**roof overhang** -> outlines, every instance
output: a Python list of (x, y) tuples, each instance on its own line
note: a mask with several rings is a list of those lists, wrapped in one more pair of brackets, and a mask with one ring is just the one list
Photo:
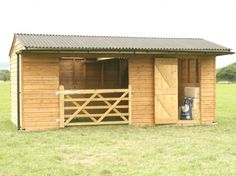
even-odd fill
[(82, 50), (76, 49), (66, 49), (56, 48), (54, 49), (50, 48), (46, 49), (48, 48), (41, 49), (43, 48), (26, 48), (23, 50), (19, 51), (19, 53), (87, 53), (87, 54), (91, 53), (96, 54), (96, 53), (100, 54), (104, 53), (111, 54), (132, 54), (130, 55), (137, 54), (147, 54), (151, 55), (160, 54), (171, 54), (176, 55), (174, 54), (183, 55), (213, 55), (218, 56), (234, 54), (234, 52), (228, 51), (223, 51), (225, 52), (219, 51), (211, 51), (197, 50), (193, 51), (183, 50), (142, 50), (104, 50), (100, 49), (88, 50), (80, 49)]

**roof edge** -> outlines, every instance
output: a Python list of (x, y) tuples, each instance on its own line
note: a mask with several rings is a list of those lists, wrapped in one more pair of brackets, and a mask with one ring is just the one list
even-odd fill
[(25, 49), (28, 50), (66, 50), (64, 51), (69, 50), (74, 51), (78, 50), (79, 51), (85, 50), (83, 51), (132, 51), (137, 52), (135, 51), (153, 52), (174, 52), (205, 52), (226, 53), (230, 53), (234, 54), (234, 52), (232, 52), (230, 48), (224, 49), (196, 49), (192, 48), (188, 49), (176, 48), (177, 49), (169, 48), (163, 48), (157, 49), (149, 48), (145, 49), (137, 48), (98, 48), (80, 47), (81, 48), (73, 47), (75, 48), (69, 47), (63, 47), (65, 48), (57, 47), (33, 47), (25, 46)]
[(192, 51), (184, 50), (186, 51), (176, 50), (155, 50), (151, 51), (143, 50), (117, 50), (113, 49), (109, 50), (101, 50), (95, 49), (97, 50), (76, 49), (54, 48), (45, 49), (41, 48), (42, 49), (34, 48), (28, 48), (20, 51), (19, 51), (20, 53), (27, 52), (35, 52), (54, 53), (61, 53), (66, 52), (66, 53), (70, 52), (87, 53), (112, 53), (121, 54), (123, 53), (128, 54), (126, 53), (135, 54), (204, 54), (202, 55), (207, 54), (219, 56), (220, 55), (226, 55), (235, 54), (235, 52), (227, 51), (222, 52), (220, 51)]
[(13, 35), (28, 35), (45, 36), (59, 36), (76, 37), (93, 37), (110, 38), (132, 38), (149, 39), (173, 39), (188, 40), (188, 39), (191, 40), (205, 40), (202, 38), (197, 38), (185, 37), (187, 38), (181, 37), (153, 37), (145, 36), (147, 37), (133, 36), (124, 36), (116, 35), (118, 36), (113, 35), (115, 36), (109, 35), (84, 35), (70, 34), (72, 35), (68, 34), (41, 34), (37, 33), (39, 34), (25, 33), (16, 33)]
[(16, 38), (15, 34), (14, 34), (11, 44), (10, 50), (8, 56), (10, 57), (12, 53), (12, 51), (14, 47), (14, 45), (13, 45), (15, 42)]

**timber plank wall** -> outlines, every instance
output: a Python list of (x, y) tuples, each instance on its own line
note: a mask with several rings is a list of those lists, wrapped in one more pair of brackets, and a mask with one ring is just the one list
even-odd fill
[[(14, 40), (11, 52), (10, 53), (10, 78), (11, 82), (10, 86), (11, 98), (10, 97), (11, 105), (11, 120), (16, 126), (17, 122), (17, 56), (16, 52), (17, 52), (23, 48), (23, 47), (17, 39), (14, 39)], [(19, 59), (20, 63), (19, 64), (20, 69), (19, 71), (21, 76), (21, 59)]]
[(23, 114), (22, 127), (28, 130), (41, 129), (54, 128), (58, 127), (59, 123), (57, 119), (59, 119), (59, 101), (58, 96), (55, 94), (59, 87), (59, 61), (58, 57), (50, 55), (22, 54), (23, 64), (23, 70), (22, 75), (23, 83), (22, 87), (23, 101), (22, 99), (23, 107)]
[(145, 125), (154, 124), (154, 60), (152, 57), (148, 56), (134, 56), (136, 57), (131, 57), (129, 60), (129, 83), (132, 87), (133, 92), (132, 101), (132, 124), (139, 125)]
[(211, 56), (213, 57), (206, 57), (202, 59), (201, 60), (201, 72), (200, 83), (201, 89), (200, 93), (201, 97), (200, 102), (201, 100), (201, 123), (204, 124), (211, 124), (215, 119), (216, 113), (215, 115), (216, 105), (216, 95), (215, 91), (216, 87), (216, 80), (215, 61), (215, 57)]
[[(29, 130), (34, 130), (52, 128), (59, 128), (59, 123), (59, 98), (56, 94), (56, 91), (59, 90), (59, 68), (60, 66), (59, 61), (60, 55), (46, 54), (26, 54), (22, 54), (22, 83), (21, 87), (22, 105), (22, 128)], [(137, 125), (150, 125), (154, 124), (154, 58), (160, 58), (160, 56), (144, 55), (137, 55), (129, 57), (129, 72), (129, 83), (132, 87), (133, 91), (132, 102), (132, 124)], [(215, 120), (215, 57), (211, 56), (197, 56), (198, 60), (200, 61), (199, 77), (200, 83), (196, 82), (197, 79), (193, 75), (189, 78), (182, 78), (185, 80), (190, 80), (190, 84), (185, 85), (200, 85), (201, 89), (200, 95), (201, 117), (201, 122), (204, 124), (209, 124)], [(14, 57), (11, 61), (12, 81), (11, 89), (12, 93), (11, 97), (12, 101), (16, 99), (16, 82), (15, 59)], [(179, 89), (181, 89), (181, 94), (178, 95), (182, 100), (183, 94), (183, 86), (180, 81)], [(16, 117), (16, 103), (12, 108), (12, 117)], [(195, 69), (194, 64), (196, 57), (192, 56), (192, 60), (189, 65)], [(182, 67), (180, 71), (184, 73), (187, 69)], [(116, 86), (112, 82), (111, 87)], [(112, 70), (108, 70), (109, 74)], [(95, 70), (94, 74), (98, 74)], [(183, 81), (183, 85), (187, 81)], [(185, 57), (181, 59), (187, 59)]]

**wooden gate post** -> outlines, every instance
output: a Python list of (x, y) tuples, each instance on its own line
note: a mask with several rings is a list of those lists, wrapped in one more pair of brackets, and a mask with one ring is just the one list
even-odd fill
[(60, 85), (59, 92), (60, 90), (59, 94), (60, 92), (60, 128), (64, 128), (64, 95), (63, 90), (64, 92), (64, 86), (62, 85)]
[(128, 108), (129, 120), (128, 118), (129, 122), (129, 125), (133, 124), (132, 123), (132, 97), (131, 99), (132, 95), (132, 88), (130, 84), (128, 87), (129, 94), (128, 92), (128, 100), (129, 98), (128, 103)]

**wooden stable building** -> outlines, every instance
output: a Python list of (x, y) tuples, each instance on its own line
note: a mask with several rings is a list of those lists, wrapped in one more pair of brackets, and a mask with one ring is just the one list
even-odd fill
[[(215, 57), (221, 55), (232, 54), (230, 49), (202, 39), (194, 38), (156, 38), (134, 37), (112, 37), (90, 36), (60, 35), (15, 34), (10, 52), (11, 86), (11, 118), (13, 122), (19, 129), (34, 130), (64, 127), (68, 126), (118, 124), (149, 125), (176, 124), (211, 124), (216, 121), (215, 116)], [(184, 100), (184, 87), (198, 87), (200, 91), (199, 96), (199, 117), (191, 120), (180, 120), (178, 110)]]

